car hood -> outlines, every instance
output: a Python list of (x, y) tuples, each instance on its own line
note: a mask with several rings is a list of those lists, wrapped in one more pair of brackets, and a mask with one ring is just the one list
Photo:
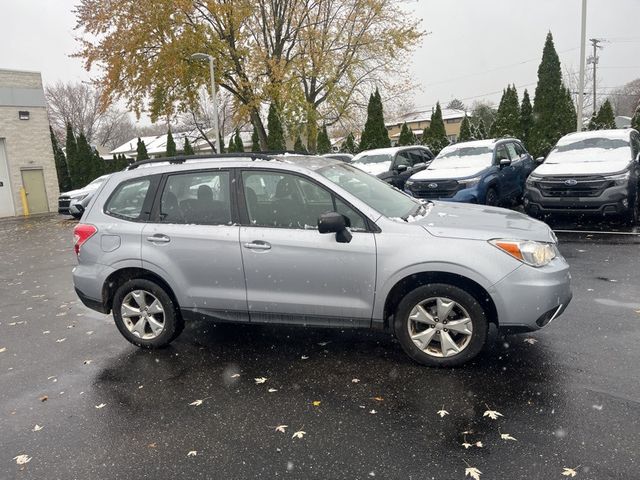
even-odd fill
[(60, 196), (67, 196), (72, 197), (81, 195), (85, 195), (93, 192), (99, 188), (102, 184), (98, 184), (90, 187), (88, 186), (83, 187), (83, 188), (61, 193)]
[(391, 160), (386, 162), (374, 163), (367, 163), (355, 162), (350, 164), (372, 175), (378, 175), (387, 171), (388, 171), (391, 165)]
[(555, 161), (553, 152), (545, 162), (534, 170), (535, 174), (540, 176), (549, 175), (592, 175), (617, 173), (626, 170), (631, 160), (624, 155), (620, 153), (619, 149), (609, 151), (598, 149), (593, 153), (589, 153), (589, 149), (564, 152), (555, 155), (562, 157)]
[(488, 240), (498, 238), (518, 240), (530, 240), (542, 242), (555, 242), (555, 236), (548, 226), (521, 213), (501, 208), (470, 204), (443, 202), (434, 202), (426, 215), (413, 219), (413, 223), (419, 224), (434, 236), (443, 237), (483, 240)]
[(430, 166), (426, 169), (418, 172), (409, 178), (416, 181), (425, 180), (450, 179), (465, 178), (476, 176), (488, 168), (485, 166), (462, 166), (450, 168), (433, 168)]

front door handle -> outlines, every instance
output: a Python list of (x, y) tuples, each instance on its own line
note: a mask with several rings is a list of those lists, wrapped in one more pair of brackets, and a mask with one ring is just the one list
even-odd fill
[(270, 250), (272, 245), (267, 242), (261, 241), (254, 241), (252, 242), (244, 243), (243, 247), (249, 249), (254, 250)]
[(146, 240), (152, 243), (169, 243), (171, 238), (163, 234), (155, 234), (155, 235), (147, 237)]

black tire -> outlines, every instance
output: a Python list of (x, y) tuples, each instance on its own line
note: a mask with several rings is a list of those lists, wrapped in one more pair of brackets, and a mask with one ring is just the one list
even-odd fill
[[(184, 322), (171, 298), (163, 288), (155, 282), (145, 279), (136, 278), (127, 281), (120, 286), (116, 291), (113, 298), (112, 306), (112, 310), (115, 323), (121, 334), (130, 342), (138, 347), (152, 349), (166, 346), (179, 336), (184, 328)], [(137, 336), (130, 332), (126, 325), (121, 313), (122, 305), (123, 301), (127, 295), (136, 290), (144, 290), (155, 296), (162, 306), (163, 310), (163, 319), (164, 327), (161, 333), (157, 337), (150, 339), (144, 339)]]
[(492, 187), (490, 187), (487, 191), (485, 197), (485, 204), (489, 206), (498, 206), (499, 200), (498, 194), (496, 189)]
[[(484, 310), (476, 298), (466, 291), (452, 285), (438, 283), (434, 284), (421, 286), (408, 293), (401, 301), (396, 311), (394, 326), (395, 334), (406, 354), (415, 361), (424, 365), (436, 367), (452, 367), (461, 365), (475, 357), (483, 348), (487, 341), (488, 321)], [(435, 297), (443, 297), (452, 300), (465, 309), (472, 322), (472, 331), (471, 338), (466, 346), (459, 353), (445, 357), (438, 357), (427, 353), (418, 347), (410, 337), (410, 321), (409, 316), (413, 308), (421, 302)]]

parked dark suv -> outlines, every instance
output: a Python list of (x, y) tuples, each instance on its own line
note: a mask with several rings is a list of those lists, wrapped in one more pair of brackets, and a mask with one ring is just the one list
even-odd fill
[(530, 216), (539, 217), (552, 213), (590, 214), (622, 216), (626, 224), (637, 224), (639, 215), (640, 135), (635, 129), (619, 129), (572, 133), (561, 138), (542, 164), (528, 177), (524, 201), (525, 210)]
[(427, 148), (423, 146), (403, 146), (370, 150), (362, 152), (354, 157), (352, 162), (354, 166), (370, 174), (374, 175), (401, 190), (404, 188), (405, 182), (410, 176), (425, 169), (434, 158), (433, 153)]
[(535, 166), (534, 160), (517, 138), (503, 138), (459, 143), (445, 147), (426, 169), (412, 176), (405, 184), (405, 191), (411, 195), (418, 198), (491, 205), (510, 204), (518, 202), (523, 194), (525, 181)]

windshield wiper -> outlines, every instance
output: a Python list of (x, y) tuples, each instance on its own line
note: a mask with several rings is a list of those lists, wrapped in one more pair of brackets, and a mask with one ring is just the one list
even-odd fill
[(426, 205), (433, 202), (430, 201), (423, 201), (419, 204), (406, 215), (402, 217), (401, 218), (405, 221), (407, 221), (410, 216), (424, 215), (426, 212)]

